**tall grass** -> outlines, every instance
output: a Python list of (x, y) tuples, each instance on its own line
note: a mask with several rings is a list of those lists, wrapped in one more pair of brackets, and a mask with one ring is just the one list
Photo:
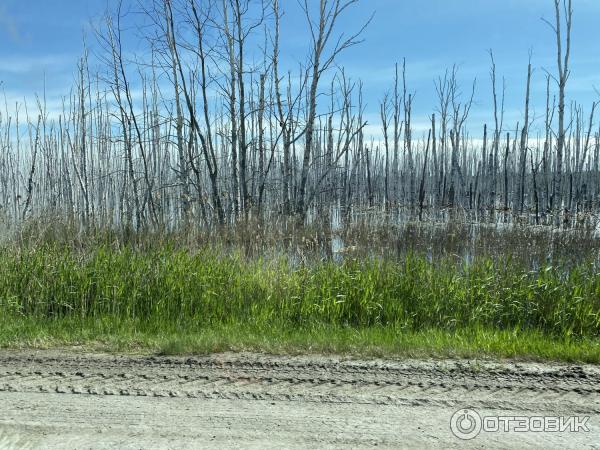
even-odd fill
[(409, 331), (434, 330), (453, 331), (483, 329), (499, 331), (530, 331), (553, 337), (593, 338), (600, 336), (600, 271), (592, 264), (581, 262), (568, 268), (547, 266), (533, 272), (505, 258), (477, 258), (469, 264), (457, 264), (456, 258), (444, 257), (431, 261), (423, 256), (412, 254), (398, 260), (378, 259), (347, 260), (338, 264), (330, 261), (293, 265), (285, 258), (246, 258), (240, 253), (224, 253), (209, 247), (193, 251), (166, 246), (140, 251), (128, 246), (118, 248), (103, 246), (78, 251), (68, 247), (46, 244), (38, 247), (8, 248), (0, 249), (0, 314), (7, 318), (29, 318), (42, 322), (66, 320), (151, 323), (160, 329), (242, 324), (264, 327), (300, 328), (317, 324), (357, 328), (387, 327)]

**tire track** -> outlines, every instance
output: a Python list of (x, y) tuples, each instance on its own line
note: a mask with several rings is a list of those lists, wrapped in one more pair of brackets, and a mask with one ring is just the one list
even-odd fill
[(100, 355), (58, 355), (39, 353), (7, 353), (0, 354), (0, 392), (51, 392), (65, 394), (172, 397), (177, 398), (245, 399), (321, 403), (346, 403), (413, 406), (428, 405), (451, 407), (464, 404), (466, 397), (472, 407), (499, 408), (509, 410), (551, 410), (557, 407), (566, 412), (600, 414), (600, 370), (591, 366), (576, 366), (480, 362), (476, 364), (463, 361), (357, 361), (320, 357), (280, 357), (246, 354), (237, 355), (229, 354), (190, 358), (158, 357), (119, 357)]
[[(592, 366), (451, 360), (358, 361), (324, 356), (280, 357), (252, 354), (218, 354), (199, 357), (163, 357), (95, 355), (50, 351), (0, 351), (0, 432), (30, 442), (32, 448), (185, 448), (194, 447), (227, 448), (372, 448), (426, 447), (461, 448), (593, 448), (600, 435), (600, 368)], [(466, 407), (480, 411), (511, 416), (566, 415), (591, 416), (592, 434), (527, 433), (482, 435), (472, 442), (458, 440), (449, 430), (449, 420), (456, 410)]]

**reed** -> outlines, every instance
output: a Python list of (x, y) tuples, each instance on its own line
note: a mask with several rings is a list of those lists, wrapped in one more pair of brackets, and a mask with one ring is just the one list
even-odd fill
[(566, 267), (542, 266), (536, 271), (521, 268), (505, 259), (476, 258), (467, 265), (451, 257), (441, 257), (434, 261), (418, 255), (408, 255), (398, 261), (375, 259), (348, 260), (338, 263), (327, 261), (292, 266), (287, 258), (247, 258), (240, 254), (222, 253), (215, 249), (207, 248), (191, 251), (166, 247), (140, 251), (127, 247), (116, 249), (104, 246), (79, 252), (55, 246), (0, 251), (0, 309), (3, 316), (33, 318), (42, 322), (69, 319), (116, 321), (138, 320), (164, 326), (249, 324), (262, 327), (273, 325), (293, 329), (309, 325), (329, 325), (354, 328), (387, 327), (409, 331), (432, 330), (450, 331), (478, 329), (531, 331), (554, 337), (597, 338), (600, 330), (600, 271), (594, 264), (583, 262)]

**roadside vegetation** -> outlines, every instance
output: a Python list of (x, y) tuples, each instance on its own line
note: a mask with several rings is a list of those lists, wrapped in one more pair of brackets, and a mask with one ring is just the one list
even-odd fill
[[(237, 0), (120, 1), (97, 24), (96, 39), (78, 63), (75, 84), (61, 111), (50, 111), (41, 95), (35, 108), (21, 104), (0, 113), (0, 346), (80, 346), (118, 351), (200, 352), (229, 349), (280, 352), (333, 352), (368, 355), (498, 356), (600, 362), (600, 281), (598, 233), (600, 225), (600, 133), (595, 115), (597, 102), (582, 106), (566, 98), (570, 69), (572, 0), (550, 0), (549, 38), (556, 40), (557, 72), (535, 71), (531, 59), (522, 69), (527, 74), (522, 121), (508, 124), (504, 110), (505, 89), (490, 51), (490, 125), (469, 123), (476, 86), (462, 89), (456, 67), (434, 79), (437, 103), (425, 117), (416, 117), (410, 85), (410, 64), (390, 62), (390, 85), (374, 108), (365, 101), (362, 81), (353, 79), (337, 62), (361, 41), (369, 17), (349, 29), (342, 21), (359, 0), (291, 1), (306, 20), (306, 53), (295, 60), (284, 52), (288, 38), (301, 31), (286, 29), (285, 12), (289, 2)], [(545, 98), (531, 98), (531, 82), (545, 84)], [(542, 115), (530, 113), (530, 105), (545, 104)], [(128, 52), (128, 43), (138, 50), (135, 61)]]
[[(0, 249), (0, 344), (6, 347), (76, 345), (109, 350), (152, 351), (171, 353), (223, 350), (249, 350), (279, 352), (331, 352), (379, 355), (496, 356), (600, 362), (600, 269), (586, 240), (553, 238), (554, 251), (560, 254), (561, 245), (579, 249), (579, 256), (571, 260), (546, 258), (538, 264), (516, 256), (523, 253), (517, 245), (513, 254), (493, 254), (493, 250), (468, 259), (432, 246), (427, 253), (409, 247), (395, 255), (378, 256), (376, 251), (389, 248), (390, 243), (363, 242), (326, 257), (303, 236), (304, 251), (298, 252), (298, 242), (288, 249), (255, 249), (261, 256), (253, 256), (249, 249), (215, 236), (207, 242), (180, 235), (148, 236), (142, 241), (125, 242), (122, 236), (102, 233), (84, 238), (13, 243)], [(406, 241), (407, 235), (399, 234), (396, 241)]]

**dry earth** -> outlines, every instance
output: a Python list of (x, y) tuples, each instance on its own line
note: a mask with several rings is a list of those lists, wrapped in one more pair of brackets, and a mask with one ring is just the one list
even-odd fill
[[(198, 357), (144, 357), (78, 354), (55, 351), (0, 352), (0, 448), (119, 448), (123, 449), (164, 448), (402, 448), (600, 448), (600, 368), (591, 366), (454, 360), (356, 360), (320, 356), (280, 357), (251, 354), (220, 354)], [(511, 431), (482, 432), (472, 440), (460, 440), (451, 432), (450, 421), (456, 410), (469, 407), (485, 417), (586, 416), (589, 432), (516, 432), (511, 421)]]

